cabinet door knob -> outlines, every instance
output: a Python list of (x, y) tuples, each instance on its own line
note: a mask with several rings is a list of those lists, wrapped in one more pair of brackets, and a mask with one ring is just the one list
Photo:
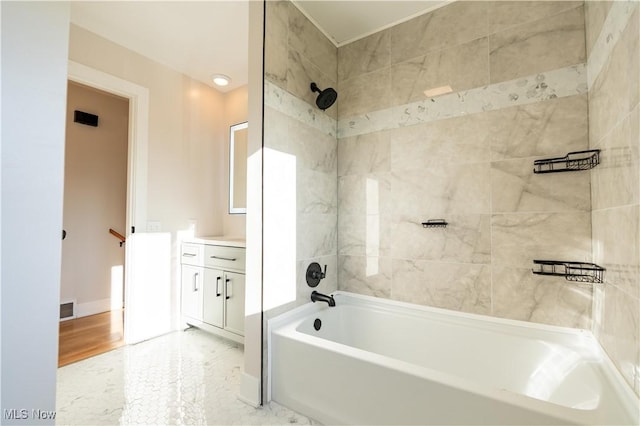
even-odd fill
[(195, 272), (193, 276), (193, 292), (198, 291), (197, 282), (197, 280), (199, 273)]
[(226, 298), (227, 300), (231, 298), (232, 294), (232, 288), (231, 281), (228, 277), (226, 280), (226, 289), (225, 287)]

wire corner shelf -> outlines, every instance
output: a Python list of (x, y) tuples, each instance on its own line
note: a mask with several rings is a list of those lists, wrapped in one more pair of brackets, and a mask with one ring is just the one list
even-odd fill
[(565, 157), (560, 157), (536, 160), (534, 162), (534, 173), (539, 174), (586, 170), (592, 169), (600, 163), (600, 149), (595, 149), (593, 150), (589, 150), (570, 152)]
[(441, 219), (429, 219), (431, 220), (427, 220), (427, 222), (422, 222), (422, 226), (425, 228), (445, 228), (448, 224), (447, 220)]
[(604, 272), (606, 269), (593, 263), (568, 261), (540, 260), (533, 260), (533, 264), (537, 267), (531, 270), (534, 274), (554, 276), (563, 276), (566, 280), (571, 281), (585, 283), (604, 283)]

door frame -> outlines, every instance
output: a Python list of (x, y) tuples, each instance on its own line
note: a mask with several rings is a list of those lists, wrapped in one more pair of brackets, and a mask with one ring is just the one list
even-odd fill
[(127, 310), (131, 312), (136, 309), (134, 296), (137, 283), (131, 278), (136, 276), (135, 272), (136, 258), (134, 228), (143, 233), (146, 229), (147, 207), (148, 135), (149, 131), (149, 92), (147, 88), (76, 62), (69, 60), (68, 65), (68, 80), (75, 82), (129, 99), (128, 154), (127, 177), (126, 228), (125, 235), (127, 239), (125, 253), (124, 277), (125, 287), (124, 296), (126, 309), (124, 315), (124, 338), (125, 344), (135, 343), (143, 339), (136, 335), (134, 326), (131, 322), (132, 315), (127, 315)]

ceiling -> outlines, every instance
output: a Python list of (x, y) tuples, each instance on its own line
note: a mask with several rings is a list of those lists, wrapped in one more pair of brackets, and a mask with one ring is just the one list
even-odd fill
[(248, 44), (248, 1), (177, 1), (173, 2), (157, 1), (72, 1), (71, 6), (71, 22), (127, 48), (212, 86), (211, 74), (224, 74), (231, 77), (232, 81), (230, 85), (217, 90), (225, 92), (247, 84)]
[(375, 0), (326, 0), (322, 1), (316, 0), (294, 0), (294, 3), (338, 47), (442, 6), (450, 0), (417, 0), (411, 1), (389, 0), (385, 1)]
[[(230, 1), (71, 1), (71, 19), (72, 23), (211, 86), (211, 74), (223, 74), (230, 76), (232, 81), (228, 87), (215, 89), (225, 92), (247, 84), (248, 76), (248, 0)], [(391, 0), (381, 1), (361, 0), (339, 1), (297, 0), (294, 4), (338, 46), (342, 45), (443, 5), (447, 0), (429, 0), (407, 1)]]

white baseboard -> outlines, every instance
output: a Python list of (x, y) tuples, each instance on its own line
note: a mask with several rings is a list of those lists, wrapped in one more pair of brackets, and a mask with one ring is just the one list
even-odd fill
[(253, 376), (247, 374), (243, 372), (242, 374), (241, 381), (240, 391), (238, 395), (238, 399), (254, 407), (257, 407), (261, 405), (260, 396), (260, 388), (261, 384), (259, 379)]
[(76, 304), (76, 317), (78, 318), (82, 317), (96, 314), (104, 312), (111, 311), (111, 299), (109, 298), (83, 303)]

